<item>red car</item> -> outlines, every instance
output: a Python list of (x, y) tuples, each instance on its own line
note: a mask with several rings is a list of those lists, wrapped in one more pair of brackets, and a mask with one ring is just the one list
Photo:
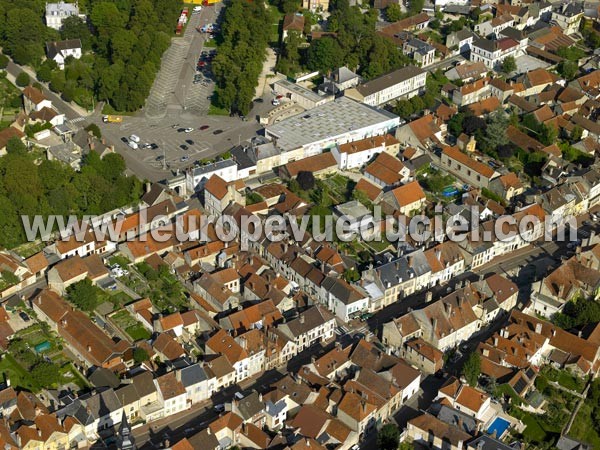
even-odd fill
[(199, 130), (203, 131), (209, 128), (209, 125), (204, 125), (200, 127), (199, 126)]

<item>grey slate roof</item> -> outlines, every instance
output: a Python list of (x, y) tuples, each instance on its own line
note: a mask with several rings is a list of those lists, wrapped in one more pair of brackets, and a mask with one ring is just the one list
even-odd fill
[(514, 450), (513, 448), (491, 437), (486, 435), (482, 435), (468, 443), (468, 449), (485, 450)]
[[(299, 317), (282, 325), (282, 328), (288, 328), (293, 337), (297, 337), (325, 323), (333, 318), (333, 315), (323, 308), (319, 306), (315, 306), (300, 314)], [(300, 321), (302, 316), (304, 318), (304, 322)]]
[(257, 414), (263, 411), (265, 407), (264, 403), (258, 393), (255, 391), (250, 394), (242, 399), (238, 401), (237, 405), (240, 415), (245, 422), (250, 419)]
[(119, 387), (120, 381), (116, 375), (111, 371), (105, 368), (99, 368), (101, 367), (95, 369), (93, 373), (88, 377), (90, 382), (96, 387), (109, 387), (114, 388)]
[(476, 433), (477, 427), (477, 420), (471, 416), (464, 413), (456, 409), (443, 405), (442, 404), (437, 414), (437, 418), (442, 421), (450, 425), (458, 426), (461, 421), (463, 426), (459, 427), (462, 431), (472, 434)]
[(68, 40), (56, 41), (46, 42), (46, 49), (48, 58), (52, 59), (58, 54), (65, 50), (81, 48), (82, 46), (80, 39), (72, 39)]
[(200, 364), (196, 364), (183, 368), (180, 372), (181, 382), (185, 388), (192, 386), (208, 379), (208, 377), (206, 373)]

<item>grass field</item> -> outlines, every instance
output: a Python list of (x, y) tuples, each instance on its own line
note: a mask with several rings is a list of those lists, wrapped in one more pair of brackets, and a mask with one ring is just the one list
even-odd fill
[(600, 436), (598, 432), (598, 424), (594, 423), (593, 413), (594, 407), (588, 399), (581, 407), (575, 420), (574, 421), (569, 433), (569, 436), (587, 443), (591, 444), (592, 448), (600, 449)]

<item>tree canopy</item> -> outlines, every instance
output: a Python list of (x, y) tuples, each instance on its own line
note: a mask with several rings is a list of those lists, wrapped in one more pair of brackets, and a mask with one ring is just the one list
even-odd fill
[(90, 152), (85, 158), (80, 172), (76, 172), (70, 167), (58, 161), (45, 160), (38, 166), (20, 139), (11, 139), (7, 145), (7, 155), (0, 159), (0, 246), (12, 248), (24, 242), (25, 238), (21, 215), (46, 217), (50, 214), (81, 216), (85, 214), (97, 215), (128, 204), (138, 200), (142, 192), (141, 182), (137, 178), (124, 176), (125, 164), (123, 158), (117, 154), (111, 154), (102, 159), (94, 152)]
[(398, 428), (395, 424), (386, 424), (378, 431), (377, 436), (377, 448), (381, 450), (395, 450), (398, 448), (399, 442), (400, 433)]
[[(164, 51), (168, 48), (181, 7), (181, 2), (177, 0), (127, 0), (111, 2), (103, 0), (89, 0), (85, 2), (89, 20), (89, 24), (77, 17), (70, 17), (66, 19), (60, 32), (44, 26), (44, 2), (31, 0), (16, 2), (9, 0), (0, 0), (0, 44), (3, 48), (3, 52), (9, 55), (18, 63), (35, 67), (41, 81), (49, 81), (52, 90), (62, 94), (64, 100), (72, 100), (85, 107), (91, 108), (93, 99), (106, 101), (118, 111), (134, 111), (142, 106), (149, 92)], [(77, 38), (81, 40), (84, 51), (93, 50), (79, 60), (67, 58), (65, 71), (60, 71), (50, 62), (43, 62), (46, 41)]]
[(479, 354), (476, 350), (469, 355), (469, 356), (465, 362), (462, 371), (462, 373), (465, 377), (469, 385), (474, 387), (477, 386), (478, 380), (481, 370), (481, 359)]
[(216, 84), (214, 100), (217, 106), (229, 110), (239, 112), (244, 115), (249, 112), (251, 104), (262, 68), (269, 37), (269, 27), (265, 26), (269, 21), (269, 10), (265, 8), (262, 0), (251, 2), (243, 0), (232, 0), (225, 11), (222, 26), (222, 42), (213, 63), (213, 70), (216, 80)]

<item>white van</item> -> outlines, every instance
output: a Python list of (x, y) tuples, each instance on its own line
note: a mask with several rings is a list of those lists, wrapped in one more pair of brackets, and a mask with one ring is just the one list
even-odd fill
[(131, 140), (128, 142), (128, 146), (133, 149), (136, 150), (140, 147), (138, 145), (135, 141)]
[(129, 138), (129, 140), (133, 142), (138, 143), (140, 142), (140, 137), (136, 136), (138, 135), (132, 134)]

